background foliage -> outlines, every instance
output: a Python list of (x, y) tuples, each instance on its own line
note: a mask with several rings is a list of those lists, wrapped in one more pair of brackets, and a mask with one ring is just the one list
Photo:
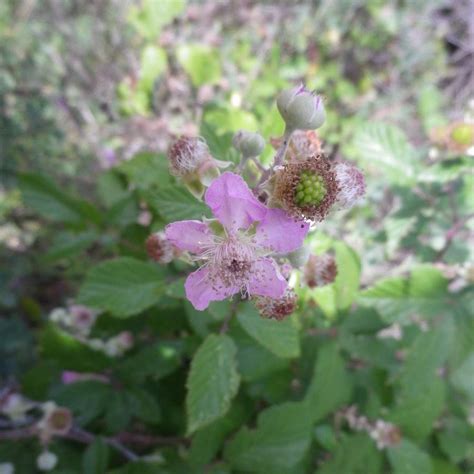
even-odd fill
[[(89, 434), (81, 441), (56, 436), (49, 447), (60, 458), (54, 473), (336, 473), (453, 474), (474, 472), (474, 315), (472, 246), (468, 239), (473, 226), (472, 127), (472, 5), (467, 1), (344, 1), (289, 2), (152, 0), (132, 1), (6, 1), (0, 4), (0, 147), (2, 183), (0, 189), (0, 380), (3, 394), (12, 389), (37, 402), (51, 400), (73, 411), (75, 429)], [(169, 222), (199, 216), (207, 210), (168, 174), (165, 150), (175, 134), (202, 134), (217, 159), (236, 160), (229, 141), (239, 128), (259, 130), (267, 139), (281, 135), (283, 126), (273, 101), (278, 90), (301, 79), (324, 94), (329, 118), (320, 131), (327, 156), (355, 160), (366, 172), (367, 196), (363, 204), (318, 226), (310, 242), (314, 252), (333, 251), (340, 271), (334, 283), (324, 288), (301, 289), (299, 311), (282, 323), (261, 319), (248, 303), (218, 302), (200, 314), (184, 299), (183, 280), (190, 267), (181, 262), (161, 267), (147, 261), (144, 238)], [(120, 355), (99, 351), (53, 321), (50, 312), (73, 302), (89, 306), (100, 313), (89, 338), (107, 340), (126, 330), (133, 334), (134, 346)], [(0, 414), (0, 462), (14, 463), (17, 473), (32, 473), (41, 447), (36, 439), (12, 439), (6, 418)], [(350, 428), (342, 410), (352, 404), (371, 421), (386, 420), (400, 428), (401, 441), (381, 450), (367, 434)], [(68, 385), (61, 382), (64, 371), (101, 375)], [(269, 145), (262, 158), (267, 161), (273, 152)], [(131, 452), (115, 449), (118, 442)]]

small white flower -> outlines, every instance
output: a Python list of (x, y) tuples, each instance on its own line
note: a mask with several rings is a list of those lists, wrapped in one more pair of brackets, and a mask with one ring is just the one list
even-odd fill
[(11, 463), (0, 463), (0, 474), (14, 474), (15, 470), (15, 468), (13, 464)]
[(44, 471), (48, 471), (53, 470), (56, 465), (58, 461), (58, 460), (57, 456), (53, 453), (49, 451), (43, 451), (38, 457), (36, 461), (37, 466), (39, 470)]

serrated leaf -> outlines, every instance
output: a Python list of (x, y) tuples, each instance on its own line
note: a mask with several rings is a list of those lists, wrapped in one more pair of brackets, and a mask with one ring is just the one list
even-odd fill
[(234, 403), (225, 417), (222, 417), (200, 430), (193, 436), (190, 452), (190, 463), (194, 466), (202, 466), (211, 462), (226, 438), (225, 437), (239, 426), (245, 418), (246, 415), (242, 404)]
[(104, 354), (91, 348), (74, 337), (50, 324), (41, 332), (40, 339), (40, 347), (41, 353), (44, 358), (56, 361), (62, 369), (78, 371), (89, 371), (94, 372), (103, 370), (111, 365), (111, 360)]
[(380, 474), (383, 463), (383, 459), (382, 455), (376, 448), (372, 440), (365, 434), (358, 434), (350, 436), (345, 436), (337, 448), (334, 455), (334, 459), (323, 464), (321, 468), (317, 470), (317, 474)]
[(474, 402), (474, 351), (456, 371), (452, 374), (451, 379), (453, 385), (456, 389), (462, 393), (472, 402)]
[(159, 190), (148, 193), (148, 200), (150, 205), (168, 222), (190, 219), (198, 219), (202, 216), (211, 216), (208, 207), (191, 195), (186, 189), (175, 186), (163, 186)]
[(168, 161), (166, 155), (147, 152), (142, 152), (137, 154), (130, 160), (121, 163), (117, 169), (126, 175), (132, 185), (141, 189), (148, 189), (153, 187), (169, 185), (171, 182), (171, 177), (168, 168)]
[(98, 239), (99, 235), (94, 231), (87, 231), (82, 233), (64, 232), (58, 233), (49, 247), (47, 252), (39, 257), (41, 261), (47, 263), (66, 258), (70, 258), (76, 256), (84, 251), (94, 243)]
[(429, 265), (423, 265), (413, 269), (409, 278), (391, 277), (381, 280), (360, 294), (362, 303), (376, 308), (383, 319), (388, 323), (400, 322), (407, 323), (413, 314), (420, 314), (426, 317), (433, 317), (445, 311), (452, 311), (452, 306), (447, 291), (447, 280), (439, 270)]
[(297, 403), (293, 402), (275, 406), (265, 410), (259, 415), (256, 429), (250, 430), (245, 427), (239, 431), (232, 441), (228, 444), (224, 452), (224, 457), (230, 464), (235, 471), (266, 473), (284, 472), (293, 468), (302, 460), (310, 445), (311, 420), (308, 414), (307, 404), (302, 402)]
[(288, 368), (289, 360), (278, 357), (260, 344), (255, 339), (251, 337), (243, 330), (236, 327), (232, 332), (233, 338), (237, 346), (238, 350), (237, 358), (240, 372), (243, 380), (251, 382), (260, 379), (273, 373)]
[(96, 223), (100, 222), (101, 217), (96, 208), (86, 201), (69, 195), (65, 193), (51, 180), (47, 177), (31, 173), (23, 173), (19, 179), (19, 183), (25, 203), (31, 207), (44, 217), (52, 220), (70, 223), (77, 223), (84, 220), (88, 220)]
[(198, 429), (207, 425), (222, 416), (228, 411), (232, 399), (237, 393), (240, 381), (236, 361), (236, 348), (231, 338), (224, 335), (212, 335), (207, 337), (194, 356), (188, 377), (187, 384), (188, 393), (186, 399), (186, 405), (188, 420), (188, 434), (192, 433)]
[(99, 437), (92, 442), (86, 450), (83, 457), (82, 470), (84, 474), (104, 474), (107, 470), (109, 455), (109, 449), (106, 443)]
[(306, 393), (305, 398), (309, 411), (307, 415), (313, 422), (317, 422), (348, 401), (352, 390), (352, 381), (345, 368), (344, 362), (335, 343), (331, 343), (324, 346), (319, 350), (311, 383)]
[(393, 474), (432, 474), (433, 469), (431, 461), (429, 456), (411, 441), (404, 439), (397, 445), (388, 449), (388, 458), (393, 470)]
[(454, 336), (452, 323), (447, 321), (428, 332), (420, 334), (412, 344), (405, 362), (400, 372), (398, 383), (400, 387), (396, 397), (396, 404), (389, 417), (390, 420), (401, 427), (403, 432), (415, 439), (422, 439), (429, 435), (432, 430), (433, 424), (444, 408), (445, 396), (445, 386), (436, 373), (437, 369), (444, 363), (448, 356)]
[(348, 246), (341, 242), (335, 242), (334, 247), (336, 254), (336, 260), (338, 271), (334, 284), (336, 303), (337, 308), (343, 310), (348, 309), (351, 305), (358, 292), (360, 275), (360, 263), (356, 253)]
[(109, 312), (118, 317), (126, 317), (136, 314), (153, 305), (159, 300), (165, 289), (164, 270), (152, 265), (132, 258), (122, 257), (102, 263), (91, 269), (88, 273), (79, 293), (79, 301), (83, 304)]
[(272, 353), (282, 358), (294, 358), (299, 356), (300, 350), (298, 331), (290, 319), (279, 321), (263, 318), (259, 314), (255, 308), (249, 305), (244, 305), (239, 311), (237, 315), (237, 319), (244, 330), (253, 338)]
[(418, 166), (417, 160), (418, 156), (415, 150), (409, 143), (405, 135), (398, 127), (383, 123), (368, 123), (357, 131), (354, 137), (354, 145), (360, 158), (368, 168), (372, 167), (380, 172), (383, 172), (384, 179), (388, 179), (393, 183), (402, 186), (410, 186), (416, 183)]

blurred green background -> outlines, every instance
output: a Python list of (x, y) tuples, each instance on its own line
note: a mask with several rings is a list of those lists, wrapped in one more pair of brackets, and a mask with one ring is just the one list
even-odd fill
[[(235, 160), (230, 138), (239, 129), (257, 130), (267, 139), (281, 135), (283, 127), (274, 99), (279, 90), (301, 81), (324, 96), (328, 120), (318, 132), (328, 158), (354, 160), (366, 175), (367, 195), (358, 207), (319, 224), (309, 242), (316, 253), (332, 248), (340, 265), (338, 279), (332, 286), (300, 291), (301, 306), (294, 320), (298, 348), (276, 355), (259, 346), (239, 327), (233, 328), (242, 380), (241, 404), (231, 409), (228, 426), (198, 432), (198, 441), (185, 440), (179, 447), (138, 446), (143, 455), (154, 453), (159, 462), (148, 471), (110, 455), (108, 462), (98, 462), (102, 446), (84, 456), (85, 446), (55, 441), (60, 467), (53, 472), (203, 472), (456, 474), (474, 472), (474, 270), (472, 233), (474, 224), (474, 92), (473, 88), (474, 8), (471, 1), (414, 0), (410, 1), (342, 0), (258, 2), (251, 0), (2, 0), (0, 12), (0, 385), (36, 400), (55, 400), (71, 408), (81, 424), (96, 434), (112, 435), (126, 429), (161, 435), (184, 436), (185, 415), (183, 405), (189, 362), (203, 338), (218, 330), (227, 309), (217, 305), (202, 315), (193, 313), (182, 299), (181, 282), (143, 304), (127, 303), (127, 291), (141, 291), (126, 268), (108, 269), (115, 279), (97, 282), (96, 265), (113, 257), (133, 259), (139, 278), (150, 279), (144, 242), (148, 234), (174, 220), (196, 217), (203, 209), (168, 175), (165, 152), (178, 134), (203, 135), (216, 159)], [(327, 408), (302, 442), (291, 423), (258, 431), (255, 439), (232, 438), (237, 429), (271, 407), (301, 398), (301, 390), (308, 388), (314, 363), (333, 391), (353, 393)], [(99, 338), (130, 330), (137, 341), (130, 357), (107, 361), (74, 339), (66, 343), (63, 335), (48, 319), (52, 310), (77, 300), (104, 312), (93, 329)], [(142, 386), (140, 409), (132, 410), (129, 402), (115, 402), (115, 414), (98, 408), (88, 419), (80, 419), (92, 407), (77, 402), (83, 395), (61, 391), (60, 375), (63, 370), (115, 374), (120, 385)], [(340, 432), (335, 409), (356, 403), (369, 418), (390, 420), (402, 429), (403, 441), (382, 457), (366, 435)], [(0, 462), (12, 462), (20, 473), (36, 472), (33, 464), (40, 445), (31, 440), (0, 441)], [(338, 331), (335, 343), (347, 374), (337, 381), (319, 351), (333, 327)], [(173, 362), (150, 352), (150, 343), (172, 347)], [(401, 337), (379, 337), (383, 329), (401, 330)], [(179, 277), (187, 268), (179, 265), (166, 272)], [(272, 442), (271, 434), (288, 430), (292, 433)], [(261, 159), (268, 163), (274, 150), (268, 145)], [(274, 457), (289, 460), (280, 472)], [(124, 373), (131, 370), (138, 378), (129, 381)], [(151, 366), (140, 372), (144, 359)]]

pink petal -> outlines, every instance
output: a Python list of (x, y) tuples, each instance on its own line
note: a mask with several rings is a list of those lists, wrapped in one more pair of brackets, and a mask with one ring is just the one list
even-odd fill
[(309, 230), (309, 224), (303, 221), (294, 219), (281, 209), (268, 209), (267, 213), (263, 219), (258, 225), (256, 230), (255, 239), (256, 244), (280, 253), (287, 253), (295, 250), (301, 246)]
[(184, 221), (180, 221), (169, 224), (165, 229), (166, 238), (175, 246), (180, 249), (189, 251), (193, 253), (200, 253), (209, 245), (213, 243), (213, 235), (206, 224), (196, 220), (186, 220)]
[(259, 202), (243, 179), (239, 176), (230, 172), (225, 172), (218, 178), (214, 180), (208, 189), (205, 195), (205, 201), (212, 211), (215, 217), (225, 226), (228, 231), (235, 231), (238, 229), (246, 229), (255, 221), (259, 221), (265, 216), (266, 208), (263, 204)]
[(189, 275), (186, 280), (185, 285), (186, 298), (191, 302), (195, 309), (200, 310), (205, 310), (211, 301), (219, 301), (223, 300), (239, 291), (239, 288), (235, 287), (226, 287), (219, 278), (212, 274), (210, 269), (207, 267), (202, 267)]
[(270, 258), (262, 257), (255, 262), (253, 266), (253, 274), (247, 288), (250, 295), (267, 296), (273, 298), (278, 298), (283, 295), (287, 287), (287, 282), (280, 273), (274, 261)]

